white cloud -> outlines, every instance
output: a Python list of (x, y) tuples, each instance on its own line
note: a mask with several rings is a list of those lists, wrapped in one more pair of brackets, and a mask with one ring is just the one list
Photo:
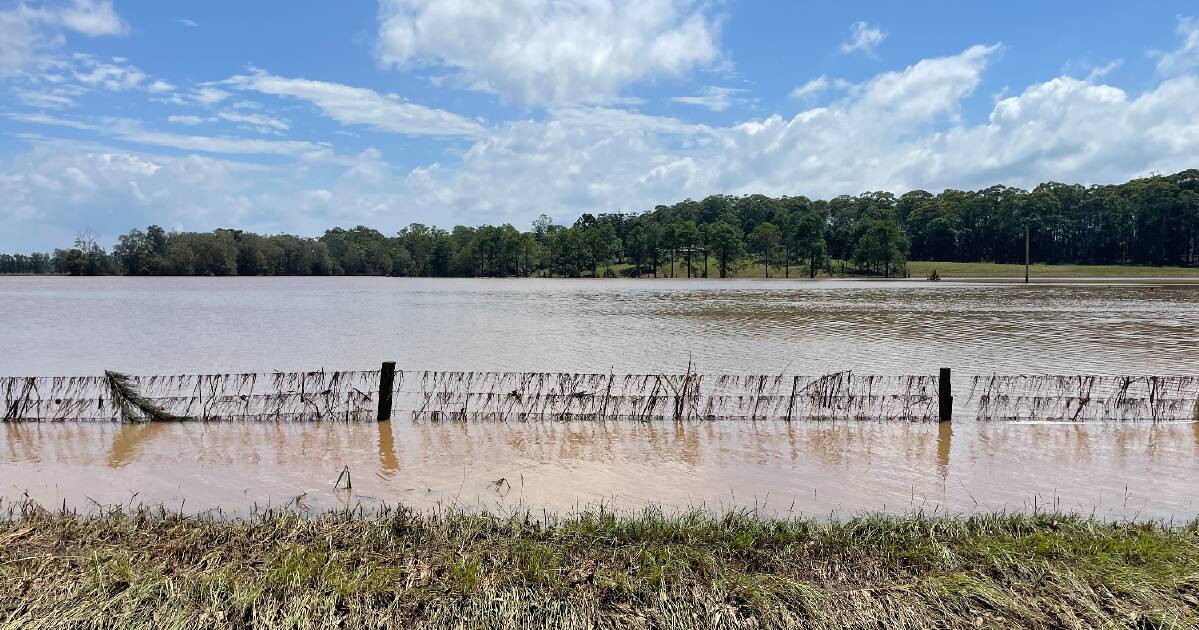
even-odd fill
[(610, 102), (627, 86), (642, 80), (665, 76), (680, 76), (694, 69), (709, 66), (719, 59), (717, 22), (704, 13), (705, 5), (689, 0), (497, 0), (489, 2), (436, 2), (432, 0), (380, 0), (379, 57), (384, 64), (404, 67), (430, 65), (456, 69), (459, 82), (474, 89), (495, 93), (508, 100), (532, 105)]
[(0, 11), (0, 76), (18, 74), (30, 61), (37, 50), (51, 45), (48, 37), (41, 32), (38, 21), (29, 17), (27, 8), (20, 4), (17, 8)]
[(1176, 31), (1183, 41), (1180, 47), (1170, 52), (1158, 52), (1152, 53), (1158, 56), (1157, 70), (1161, 75), (1171, 76), (1192, 71), (1199, 67), (1199, 22), (1193, 17), (1181, 16), (1178, 20)]
[(173, 123), (193, 126), (208, 122), (215, 121), (215, 118), (203, 118), (199, 116), (191, 115), (172, 115), (168, 117), (168, 121)]
[(110, 0), (74, 0), (68, 3), (48, 3), (31, 6), (20, 0), (12, 8), (0, 10), (0, 76), (9, 76), (19, 74), (40, 55), (46, 51), (61, 47), (65, 42), (64, 31), (70, 31), (93, 37), (105, 35), (123, 35), (128, 31), (127, 26), (116, 13)]
[(271, 95), (292, 97), (310, 102), (331, 118), (343, 124), (365, 125), (380, 131), (413, 135), (478, 135), (482, 130), (481, 124), (453, 113), (408, 102), (393, 94), (383, 95), (369, 89), (327, 82), (275, 76), (261, 71), (256, 71), (249, 75), (232, 77), (226, 84)]
[(43, 91), (24, 89), (19, 88), (14, 92), (18, 99), (25, 105), (41, 109), (59, 109), (75, 106), (75, 101), (70, 96), (52, 91)]
[(872, 26), (865, 21), (859, 21), (850, 26), (851, 34), (850, 39), (842, 43), (840, 48), (841, 52), (846, 54), (858, 51), (868, 54), (873, 54), (874, 50), (886, 39), (886, 33), (876, 26)]
[(74, 73), (75, 80), (90, 87), (100, 87), (112, 91), (121, 91), (139, 88), (147, 77), (141, 70), (133, 66), (124, 64), (122, 60), (114, 59), (114, 63), (107, 63), (88, 56), (77, 56), (82, 68)]
[[(266, 192), (259, 179), (272, 172), (263, 167), (196, 155), (176, 157), (134, 152), (101, 145), (38, 139), (29, 151), (0, 161), (0, 193), (9, 201), (0, 206), (0, 219), (17, 228), (0, 234), (0, 246), (7, 251), (29, 250), (30, 242), (44, 243), (46, 248), (69, 244), (74, 233), (84, 227), (93, 227), (108, 244), (130, 228), (155, 223), (169, 227), (184, 225), (200, 229), (211, 229), (209, 223), (233, 225), (266, 219), (272, 213), (265, 205)], [(114, 213), (108, 208), (120, 208), (122, 212)]]
[(714, 86), (705, 86), (698, 95), (674, 97), (670, 100), (678, 103), (698, 106), (706, 108), (712, 111), (722, 112), (743, 99), (737, 95), (746, 92), (745, 89)]
[(275, 140), (221, 136), (207, 136), (185, 135), (144, 129), (137, 121), (119, 118), (107, 118), (98, 123), (50, 116), (43, 114), (7, 114), (8, 118), (24, 123), (57, 126), (92, 132), (124, 141), (144, 145), (173, 148), (185, 151), (198, 151), (221, 154), (280, 155), (311, 161), (331, 161), (337, 158), (329, 146), (305, 141)]
[(595, 107), (584, 107), (557, 108), (550, 111), (552, 122), (576, 129), (636, 133), (640, 134), (649, 133), (667, 135), (692, 135), (705, 134), (710, 128), (705, 125), (688, 123), (676, 118), (643, 114), (623, 109), (593, 106)]
[(1121, 67), (1123, 63), (1123, 59), (1117, 59), (1101, 66), (1095, 66), (1090, 69), (1087, 76), (1087, 81), (1092, 82), (1098, 81), (1113, 71)]
[(147, 90), (151, 93), (161, 93), (173, 91), (175, 86), (165, 81), (160, 80), (156, 80), (147, 87)]
[[(0, 217), (11, 216), (24, 242), (35, 242), (37, 225), (70, 226), (61, 242), (93, 216), (114, 207), (135, 209), (105, 220), (122, 232), (157, 212), (193, 230), (223, 226), (316, 233), (332, 224), (367, 224), (389, 231), (415, 220), (444, 225), (505, 221), (524, 226), (540, 211), (564, 218), (593, 210), (635, 210), (716, 193), (800, 194), (823, 197), (874, 190), (977, 188), (997, 183), (1028, 187), (1047, 180), (1087, 183), (1118, 182), (1154, 171), (1171, 172), (1199, 164), (1199, 77), (1172, 75), (1138, 95), (1088, 79), (1064, 76), (1019, 88), (998, 100), (985, 120), (963, 121), (962, 106), (978, 90), (1000, 47), (982, 45), (877, 75), (856, 84), (819, 76), (819, 87), (798, 96), (835, 90), (835, 96), (792, 115), (765, 115), (728, 126), (711, 126), (614, 107), (563, 105), (549, 107), (543, 118), (484, 125), (461, 118), (411, 118), (407, 102), (360, 88), (259, 74), (231, 79), (222, 86), (308, 100), (340, 122), (409, 134), (415, 129), (461, 130), (472, 140), (468, 149), (412, 169), (389, 163), (377, 149), (336, 156), (327, 144), (162, 133), (124, 119), (78, 120), (41, 114), (8, 114), (10, 121), (72, 128), (116, 141), (194, 152), (292, 157), (283, 165), (257, 168), (216, 157), (151, 155), (148, 149), (83, 148), (25, 137), (35, 148), (0, 164)], [(170, 120), (185, 125), (210, 120), (178, 115)], [(24, 246), (0, 233), (0, 249)]]
[(989, 58), (999, 49), (998, 45), (987, 46), (975, 45), (957, 55), (922, 60), (900, 72), (887, 72), (880, 74), (858, 87), (858, 94), (849, 108), (865, 112), (871, 116), (886, 116), (888, 124), (901, 132), (907, 131), (911, 125), (928, 120), (939, 114), (956, 112), (961, 98), (973, 92), (979, 83)]
[(127, 27), (114, 10), (112, 0), (73, 0), (70, 4), (57, 11), (57, 17), (61, 24), (68, 29), (93, 37), (103, 35), (119, 35), (127, 33)]
[(198, 28), (199, 24), (192, 20), (184, 18), (177, 18), (176, 22), (186, 27), (191, 28)]
[[(81, 227), (94, 227), (105, 244), (111, 244), (118, 234), (153, 223), (170, 228), (201, 230), (232, 226), (267, 233), (287, 232), (318, 235), (332, 224), (369, 224), (390, 231), (412, 219), (410, 202), (404, 194), (380, 187), (394, 180), (379, 152), (371, 148), (348, 158), (345, 164), (314, 164), (259, 165), (229, 159), (197, 155), (174, 156), (91, 143), (26, 136), (30, 150), (0, 159), (0, 194), (7, 202), (0, 205), (0, 222), (13, 229), (0, 231), (0, 251), (43, 250), (68, 244)], [(419, 219), (432, 223), (435, 215), (425, 215)]]
[(209, 86), (203, 86), (192, 95), (193, 100), (200, 103), (209, 105), (217, 103), (230, 96), (228, 92)]
[(223, 111), (218, 114), (218, 118), (228, 121), (247, 125), (262, 133), (270, 133), (287, 131), (290, 125), (284, 120), (261, 114), (245, 114), (232, 111)]
[(826, 75), (822, 75), (807, 82), (803, 85), (792, 90), (790, 94), (791, 98), (801, 100), (813, 97), (825, 91), (830, 87), (831, 83)]
[(225, 100), (232, 95), (227, 91), (205, 84), (198, 88), (191, 88), (179, 90), (173, 85), (163, 82), (155, 82), (164, 84), (165, 89), (155, 89), (154, 85), (149, 86), (148, 91), (156, 95), (150, 99), (156, 102), (184, 106), (198, 105), (206, 107), (210, 107)]
[(1190, 76), (1167, 81), (1135, 99), (1115, 88), (1064, 77), (1030, 86), (1021, 94), (999, 101), (987, 122), (971, 125), (958, 120), (961, 104), (978, 86), (995, 46), (974, 46), (955, 56), (925, 60), (899, 71), (883, 73), (847, 91), (844, 97), (824, 107), (808, 109), (789, 118), (774, 115), (726, 127), (670, 125), (671, 133), (658, 130), (653, 117), (625, 119), (621, 125), (601, 124), (583, 114), (556, 116), (545, 122), (523, 121), (503, 124), (468, 150), (459, 164), (439, 163), (411, 170), (405, 183), (416, 206), (441, 208), (457, 221), (505, 220), (523, 224), (541, 210), (566, 217), (590, 209), (647, 209), (654, 205), (719, 193), (801, 194), (825, 197), (871, 190), (907, 191), (914, 188), (981, 187), (997, 183), (1029, 187), (1043, 181), (1118, 182), (1153, 171), (1171, 172), (1194, 166), (1199, 155), (1199, 79)]

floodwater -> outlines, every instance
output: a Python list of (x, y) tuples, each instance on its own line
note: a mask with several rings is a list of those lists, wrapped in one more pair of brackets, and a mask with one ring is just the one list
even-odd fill
[(1036, 284), (834, 281), (507, 280), (352, 278), (124, 278), (0, 277), (0, 375), (81, 375), (110, 369), (140, 374), (327, 369), (374, 369), (385, 359), (411, 370), (683, 372), (690, 357), (701, 372), (818, 374), (850, 369), (877, 374), (932, 373), (945, 365), (963, 373), (1170, 373), (1199, 370), (1199, 285)]
[[(814, 374), (848, 369), (877, 374), (930, 373), (945, 365), (962, 374), (1016, 373), (1199, 374), (1199, 286), (1149, 283), (1060, 283), (1025, 286), (1002, 283), (703, 281), (417, 280), (372, 278), (0, 278), (0, 375), (76, 375), (113, 369), (137, 373), (363, 369), (394, 359), (402, 369), (681, 372), (691, 360), (700, 372)], [(401, 418), (380, 424), (0, 424), (0, 497), (87, 508), (96, 503), (158, 503), (191, 511), (287, 505), (299, 509), (402, 502), (424, 505), (565, 510), (598, 502), (620, 507), (757, 506), (776, 514), (849, 515), (865, 511), (949, 511), (1061, 509), (1114, 518), (1188, 518), (1199, 516), (1199, 423), (1062, 424), (847, 422), (437, 422)], [(333, 483), (345, 465), (351, 469), (353, 490), (334, 491)]]
[[(158, 502), (175, 509), (201, 511), (219, 506), (233, 511), (273, 505), (314, 509), (395, 502), (503, 510), (518, 506), (563, 511), (598, 503), (630, 509), (654, 503), (668, 508), (756, 506), (773, 513), (846, 516), (866, 511), (951, 511), (1062, 509), (1113, 518), (1188, 518), (1199, 514), (1194, 480), (1199, 472), (1199, 424), (1010, 425), (1001, 423), (799, 422), (623, 422), (437, 423), (406, 420), (374, 424), (0, 424), (0, 475), (5, 479), (2, 497), (19, 498), (25, 493), (48, 506)], [(352, 492), (334, 491), (334, 482), (345, 465), (351, 468)]]

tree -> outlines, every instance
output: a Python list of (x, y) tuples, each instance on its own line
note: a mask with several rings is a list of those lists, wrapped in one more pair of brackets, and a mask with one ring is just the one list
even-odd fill
[[(168, 232), (156, 224), (118, 236), (109, 256), (91, 232), (81, 233), (74, 246), (47, 253), (0, 254), (1, 273), (264, 275), (301, 274), (358, 274), (423, 276), (600, 275), (599, 267), (631, 260), (631, 275), (658, 274), (668, 255), (673, 278), (680, 253), (690, 278), (698, 273), (695, 256), (703, 255), (705, 278), (711, 254), (722, 254), (721, 275), (726, 276), (741, 262), (743, 233), (766, 269), (781, 256), (785, 276), (804, 261), (811, 277), (832, 258), (854, 262), (858, 271), (888, 275), (902, 270), (907, 259), (1012, 263), (1024, 260), (1025, 226), (1029, 226), (1031, 260), (1049, 263), (1199, 265), (1199, 170), (1192, 169), (1169, 175), (1154, 175), (1120, 184), (1085, 186), (1047, 182), (1030, 191), (999, 185), (978, 190), (910, 191), (898, 197), (883, 190), (814, 201), (800, 196), (720, 195), (659, 206), (639, 214), (616, 212), (583, 215), (570, 227), (563, 227), (542, 214), (526, 232), (509, 225), (456, 226), (453, 231), (414, 223), (389, 237), (369, 227), (331, 228), (318, 238), (283, 234), (263, 235), (236, 229), (219, 229), (212, 232)], [(734, 240), (726, 228), (737, 229)], [(715, 243), (727, 243), (718, 253)]]
[(764, 273), (765, 277), (769, 277), (769, 270), (770, 258), (772, 251), (776, 248), (781, 239), (781, 233), (778, 227), (772, 223), (768, 222), (764, 222), (758, 224), (748, 238), (750, 245), (761, 255), (765, 269)]
[(651, 246), (649, 236), (645, 227), (637, 223), (630, 231), (626, 241), (626, 250), (629, 257), (633, 264), (632, 273), (633, 277), (638, 277), (642, 274), (642, 270), (645, 262), (650, 258), (650, 253)]
[(609, 223), (598, 223), (583, 230), (583, 237), (587, 253), (591, 263), (592, 277), (598, 277), (598, 265), (602, 264), (608, 267), (615, 253), (619, 250), (620, 242), (616, 235), (614, 227)]
[(103, 275), (111, 272), (109, 258), (103, 248), (98, 245), (96, 235), (90, 228), (77, 233), (74, 243), (74, 247), (68, 250), (55, 250), (52, 265), (58, 272), (78, 276), (88, 276)]
[(708, 240), (708, 246), (715, 256), (720, 278), (727, 278), (737, 259), (741, 254), (744, 247), (740, 230), (735, 226), (723, 221), (718, 221), (710, 225), (707, 232)]
[(541, 214), (532, 224), (533, 234), (538, 242), (543, 242), (549, 230), (554, 224), (552, 218), (545, 214)]
[(699, 240), (699, 231), (694, 221), (682, 221), (677, 224), (675, 235), (676, 245), (683, 250), (685, 263), (687, 268), (687, 277), (692, 278), (692, 257), (693, 251), (696, 247)]
[(859, 268), (869, 268), (876, 271), (881, 267), (885, 278), (890, 276), (893, 270), (901, 269), (905, 265), (909, 242), (906, 236), (896, 223), (890, 219), (869, 219), (864, 231), (854, 248), (853, 260)]

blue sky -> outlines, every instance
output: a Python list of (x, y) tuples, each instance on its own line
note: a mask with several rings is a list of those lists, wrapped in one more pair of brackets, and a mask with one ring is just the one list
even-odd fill
[(522, 228), (543, 211), (567, 224), (584, 211), (635, 210), (716, 193), (803, 194), (817, 198), (879, 190), (978, 188), (997, 183), (1028, 187), (1045, 180), (1101, 184), (1199, 166), (1199, 14), (1192, 3), (761, 2), (665, 0), (382, 0), (370, 2), (107, 2), (100, 0), (0, 1), (0, 251), (32, 251), (67, 245), (77, 231), (90, 228), (108, 245), (122, 232), (151, 223), (177, 229), (238, 228), (317, 235), (329, 226), (365, 224), (390, 233), (413, 221), (442, 225), (510, 222)]

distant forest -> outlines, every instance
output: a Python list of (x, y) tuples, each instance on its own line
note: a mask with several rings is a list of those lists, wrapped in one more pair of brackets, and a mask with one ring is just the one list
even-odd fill
[(883, 191), (816, 201), (802, 196), (722, 195), (680, 202), (641, 213), (584, 214), (570, 226), (559, 225), (543, 214), (526, 232), (509, 224), (443, 229), (414, 223), (391, 237), (369, 227), (332, 228), (318, 238), (289, 235), (262, 235), (227, 228), (206, 232), (170, 232), (154, 225), (122, 235), (109, 253), (91, 235), (80, 234), (73, 247), (28, 255), (0, 254), (0, 273), (56, 273), (76, 275), (369, 275), (458, 277), (559, 276), (732, 276), (749, 264), (778, 269), (784, 275), (813, 275), (834, 270), (884, 276), (903, 274), (908, 259), (971, 262), (1023, 262), (1027, 227), (1034, 263), (1169, 265), (1199, 265), (1199, 169), (1166, 176), (1154, 176), (1117, 185), (1090, 186), (1044, 183), (1029, 191), (999, 185), (976, 191), (947, 190), (939, 194), (916, 190), (899, 196)]

